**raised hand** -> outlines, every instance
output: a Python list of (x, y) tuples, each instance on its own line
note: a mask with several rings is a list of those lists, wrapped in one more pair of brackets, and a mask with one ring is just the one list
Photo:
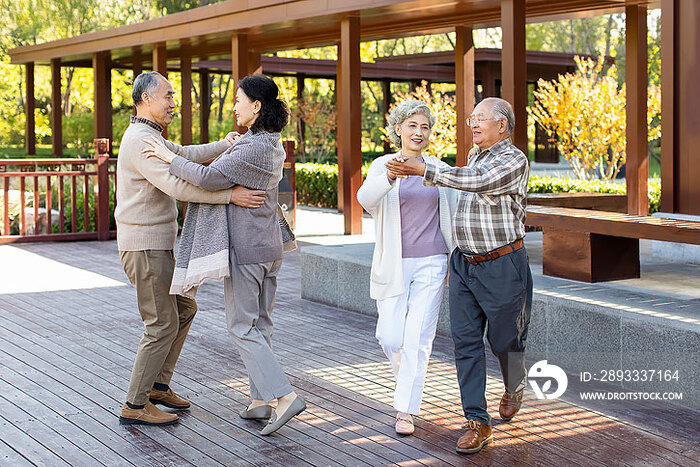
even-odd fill
[(145, 139), (145, 143), (149, 146), (142, 150), (142, 153), (146, 155), (146, 157), (156, 157), (165, 162), (170, 164), (176, 155), (172, 152), (159, 141), (154, 138), (149, 139)]
[(229, 132), (224, 139), (227, 143), (229, 148), (230, 147), (240, 138), (241, 134), (237, 132)]

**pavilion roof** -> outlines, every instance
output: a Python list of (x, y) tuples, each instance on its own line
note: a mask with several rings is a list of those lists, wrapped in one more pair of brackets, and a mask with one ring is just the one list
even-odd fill
[[(121, 66), (130, 66), (137, 62), (146, 66), (150, 63), (153, 44), (166, 42), (168, 60), (176, 60), (184, 53), (201, 59), (219, 59), (231, 56), (231, 32), (247, 33), (249, 47), (258, 52), (329, 45), (333, 45), (339, 40), (340, 20), (346, 15), (359, 15), (361, 22), (361, 39), (368, 40), (450, 31), (458, 24), (480, 27), (499, 24), (500, 20), (500, 0), (234, 0), (230, 0), (139, 23), (40, 44), (15, 48), (10, 51), (11, 62), (15, 64), (27, 63), (48, 64), (51, 59), (61, 59), (61, 63), (67, 65), (81, 65), (90, 61), (94, 52), (111, 51), (111, 58)], [(655, 7), (659, 0), (527, 0), (526, 19), (531, 22), (621, 12), (625, 4), (639, 4)]]

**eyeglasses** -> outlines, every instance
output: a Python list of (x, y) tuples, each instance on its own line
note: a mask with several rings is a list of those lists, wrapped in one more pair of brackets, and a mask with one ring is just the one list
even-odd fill
[(482, 122), (489, 121), (500, 120), (502, 119), (490, 118), (485, 118), (482, 116), (473, 116), (468, 117), (466, 120), (467, 125), (471, 127), (476, 126), (480, 126)]

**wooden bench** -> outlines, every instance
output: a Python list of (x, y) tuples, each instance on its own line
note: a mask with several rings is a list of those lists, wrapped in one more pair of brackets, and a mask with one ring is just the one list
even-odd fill
[(626, 194), (603, 193), (591, 192), (563, 192), (561, 193), (529, 193), (527, 200), (529, 205), (550, 206), (583, 209), (590, 209), (603, 211), (620, 212), (624, 213), (627, 212), (627, 198)]
[(700, 222), (686, 221), (604, 211), (528, 205), (526, 225), (543, 228), (543, 274), (587, 282), (596, 282), (640, 277), (639, 252), (639, 238), (700, 245)]

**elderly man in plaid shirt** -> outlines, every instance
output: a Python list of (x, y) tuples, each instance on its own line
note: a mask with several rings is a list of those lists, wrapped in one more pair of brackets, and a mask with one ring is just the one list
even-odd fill
[(457, 444), (457, 452), (471, 454), (492, 441), (491, 419), (488, 413), (485, 395), (486, 368), (483, 338), (485, 327), (488, 322), (487, 339), (499, 362), (505, 386), (499, 409), (500, 417), (507, 422), (519, 411), (526, 380), (524, 353), (532, 300), (533, 283), (523, 239), (525, 233), (526, 199), (529, 170), (527, 157), (512, 144), (510, 137), (514, 128), (514, 116), (511, 105), (503, 99), (487, 98), (480, 102), (467, 122), (473, 132), (473, 141), (479, 147), (472, 150), (466, 167), (441, 168), (415, 160), (392, 160), (386, 164), (388, 170), (398, 175), (423, 175), (425, 184), (443, 186), (461, 190), (454, 226), (454, 233), (457, 246), (450, 259), (449, 298), (452, 334), (463, 409), (467, 420), (466, 431)]

